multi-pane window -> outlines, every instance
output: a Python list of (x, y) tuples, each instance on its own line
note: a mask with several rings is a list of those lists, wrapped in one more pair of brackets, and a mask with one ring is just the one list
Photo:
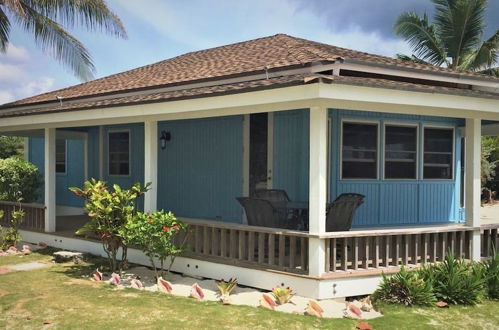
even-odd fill
[(60, 139), (56, 139), (56, 160), (55, 165), (56, 169), (56, 173), (66, 173), (66, 140)]
[(130, 175), (130, 133), (127, 131), (121, 131), (119, 132), (109, 132), (108, 139), (109, 139), (108, 143), (109, 175)]
[(424, 164), (423, 179), (452, 179), (453, 175), (453, 166), (454, 130), (451, 128), (432, 128), (426, 127), (424, 130)]
[(378, 168), (377, 164), (378, 154), (378, 123), (359, 123), (343, 122), (342, 151), (342, 179), (376, 179)]
[(417, 175), (417, 126), (385, 125), (385, 159), (384, 175), (386, 179), (416, 179)]

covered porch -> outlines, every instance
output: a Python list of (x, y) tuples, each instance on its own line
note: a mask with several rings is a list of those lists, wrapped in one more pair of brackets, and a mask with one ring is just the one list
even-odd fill
[[(74, 242), (70, 232), (84, 220), (66, 209), (57, 214), (57, 164), (56, 141), (60, 134), (68, 134), (66, 139), (80, 140), (83, 164), (82, 179), (95, 177), (125, 186), (136, 181), (153, 183), (141, 204), (144, 211), (171, 210), (190, 224), (187, 251), (179, 270), (189, 272), (190, 260), (202, 260), (207, 277), (215, 269), (228, 278), (218, 264), (321, 281), (328, 285), (339, 279), (368, 277), (397, 270), (400, 265), (416, 266), (429, 262), (440, 261), (448, 249), (465, 259), (476, 260), (489, 255), (491, 245), (497, 243), (497, 225), (480, 227), (480, 143), (482, 119), (499, 120), (492, 110), (496, 103), (484, 101), (478, 106), (474, 99), (465, 97), (458, 103), (452, 96), (373, 88), (318, 83), (308, 85), (234, 95), (131, 106), (125, 117), (121, 107), (75, 111), (83, 114), (67, 113), (39, 116), (36, 122), (8, 117), (10, 134), (23, 132), (33, 138), (42, 137), (45, 188), (42, 207), (25, 206), (37, 210), (36, 225), (29, 229), (43, 233), (36, 237), (60, 237), (60, 241)], [(266, 188), (284, 188), (293, 200), (308, 203), (307, 231), (249, 225), (236, 198), (250, 196), (252, 188), (260, 183), (251, 179), (251, 115), (266, 113), (274, 129), (267, 129), (267, 139), (289, 141), (300, 149), (285, 149), (285, 145), (267, 144)], [(406, 158), (414, 164), (414, 179), (391, 179), (385, 177), (386, 137), (386, 127), (394, 125), (416, 127), (414, 157)], [(443, 127), (448, 131), (452, 127), (452, 153), (444, 156), (451, 161), (436, 164), (448, 166), (449, 177), (432, 179), (426, 182), (424, 176), (424, 129)], [(360, 207), (351, 231), (327, 232), (325, 206), (343, 192), (364, 193), (367, 203)], [(364, 125), (376, 133), (375, 150), (345, 150), (344, 123)], [(127, 144), (130, 169), (126, 170), (119, 159), (111, 166), (109, 132), (128, 132), (136, 138)], [(367, 163), (374, 157), (374, 175), (346, 178), (341, 166), (354, 166), (350, 152), (363, 154), (358, 163)], [(176, 147), (187, 161), (191, 155), (213, 153), (217, 156), (202, 163), (195, 157), (191, 163), (174, 162), (178, 158), (165, 156)], [(217, 188), (199, 193), (199, 179), (193, 183), (188, 178), (197, 178), (197, 168), (185, 168), (192, 163), (208, 169), (202, 185)], [(463, 206), (460, 199), (461, 171), (458, 137), (465, 137)], [(203, 121), (214, 123), (207, 135), (201, 134), (192, 139)], [(289, 170), (292, 184), (275, 172), (278, 163), (284, 171)], [(294, 116), (285, 126), (276, 126), (275, 119), (287, 115)], [(221, 213), (206, 213), (206, 217), (196, 216), (196, 211), (218, 209)], [(195, 196), (196, 205), (182, 204), (188, 194)], [(228, 184), (210, 181), (224, 176), (231, 177)], [(219, 142), (198, 145), (197, 149), (185, 148), (204, 141)], [(175, 146), (174, 141), (184, 141), (183, 145)], [(399, 196), (409, 204), (399, 203)], [(193, 210), (192, 214), (185, 214), (185, 210)]]

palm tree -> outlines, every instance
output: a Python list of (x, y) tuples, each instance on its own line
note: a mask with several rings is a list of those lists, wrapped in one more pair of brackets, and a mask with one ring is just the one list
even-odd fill
[(83, 44), (68, 32), (65, 28), (83, 27), (90, 31), (105, 31), (117, 37), (126, 38), (125, 28), (117, 15), (108, 8), (104, 0), (0, 0), (0, 53), (5, 53), (10, 40), (11, 21), (32, 35), (38, 46), (71, 70), (80, 80), (88, 80), (92, 78), (95, 70), (90, 54)]
[(430, 23), (426, 12), (421, 18), (416, 12), (406, 12), (400, 15), (395, 24), (395, 32), (409, 43), (414, 52), (412, 56), (397, 54), (399, 59), (412, 61), (437, 66), (444, 66), (459, 71), (479, 72), (499, 77), (499, 69), (497, 65), (499, 45), (499, 30), (487, 40), (483, 41), (483, 34), (485, 26), (484, 15), (488, 0), (432, 0), (435, 7), (434, 23)]

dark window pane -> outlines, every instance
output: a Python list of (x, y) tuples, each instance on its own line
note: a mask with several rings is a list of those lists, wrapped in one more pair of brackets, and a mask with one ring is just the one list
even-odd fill
[(424, 133), (424, 166), (423, 175), (424, 179), (452, 179), (453, 175), (453, 136), (454, 134), (453, 129), (431, 128), (425, 128)]
[(109, 175), (129, 175), (129, 163), (130, 159), (129, 150), (130, 143), (129, 138), (129, 132), (109, 132), (109, 148), (108, 152), (109, 168)]
[(58, 139), (56, 139), (56, 173), (65, 173), (66, 171), (66, 140)]
[(343, 123), (342, 168), (342, 178), (347, 179), (377, 179), (377, 152), (378, 128), (377, 124)]
[(66, 167), (64, 163), (56, 163), (56, 173), (65, 173), (66, 171)]
[(385, 128), (385, 178), (390, 179), (416, 179), (417, 141), (417, 127), (399, 126), (387, 125)]

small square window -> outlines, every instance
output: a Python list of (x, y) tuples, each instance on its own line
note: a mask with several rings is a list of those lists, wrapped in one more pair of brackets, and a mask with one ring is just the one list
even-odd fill
[(108, 149), (109, 175), (129, 175), (130, 173), (129, 162), (130, 164), (130, 132), (109, 132), (108, 137)]

